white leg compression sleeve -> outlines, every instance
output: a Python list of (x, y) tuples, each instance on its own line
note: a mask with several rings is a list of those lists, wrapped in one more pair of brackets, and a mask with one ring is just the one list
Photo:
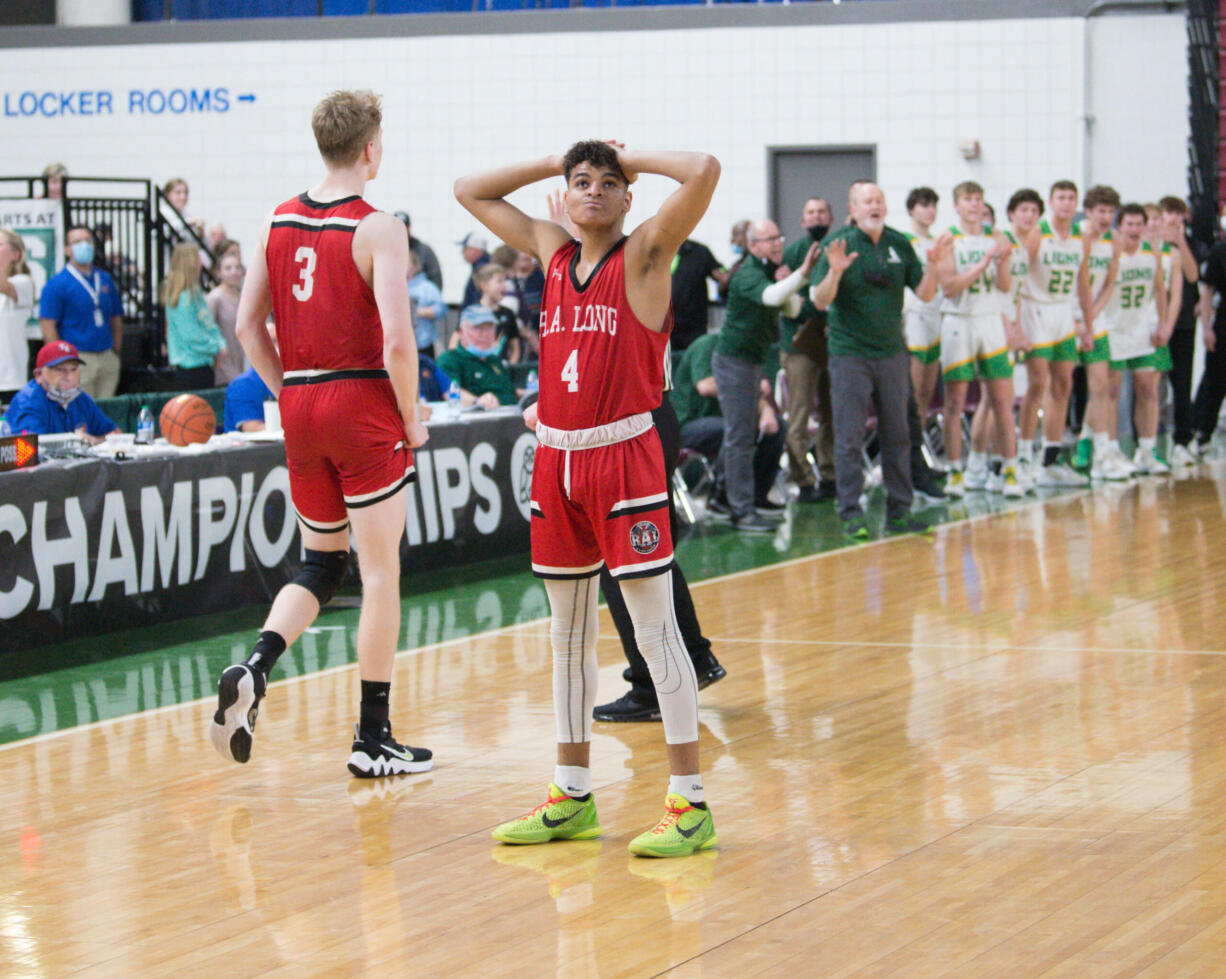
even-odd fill
[(551, 609), (550, 639), (553, 651), (553, 684), (558, 743), (577, 743), (590, 741), (592, 716), (597, 696), (598, 668), (596, 645), (598, 631), (597, 604), (599, 592), (599, 576), (573, 580), (544, 580)]
[(619, 582), (627, 609), (634, 624), (636, 642), (651, 674), (658, 698), (667, 744), (681, 744), (696, 741), (698, 737), (697, 714), (697, 682), (696, 675), (676, 622), (671, 574), (664, 573), (645, 578), (625, 579)]

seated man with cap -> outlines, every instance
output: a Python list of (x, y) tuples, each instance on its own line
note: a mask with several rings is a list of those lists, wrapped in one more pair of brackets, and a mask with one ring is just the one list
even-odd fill
[(480, 305), (465, 307), (461, 314), (459, 327), (460, 345), (443, 353), (438, 360), (438, 366), (449, 379), (458, 383), (461, 389), (461, 402), (466, 406), (475, 404), (487, 409), (496, 408), (500, 405), (515, 405), (522, 392), (514, 387), (509, 370), (501, 360), (497, 334), (497, 319), (491, 310)]
[(45, 343), (37, 355), (34, 376), (14, 397), (4, 417), (14, 433), (26, 432), (43, 435), (75, 432), (92, 444), (100, 443), (105, 435), (117, 431), (118, 427), (81, 388), (80, 380), (82, 360), (75, 345), (62, 340)]
[(464, 260), (471, 266), (472, 272), (466, 284), (463, 296), (462, 306), (467, 307), (480, 302), (481, 292), (474, 279), (475, 273), (483, 266), (491, 261), (491, 257), (488, 251), (488, 241), (485, 235), (479, 232), (469, 232), (457, 243), (461, 249)]

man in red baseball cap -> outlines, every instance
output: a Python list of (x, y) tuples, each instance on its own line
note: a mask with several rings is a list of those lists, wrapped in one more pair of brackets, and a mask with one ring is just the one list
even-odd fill
[(109, 433), (119, 428), (80, 387), (80, 371), (82, 360), (75, 345), (62, 340), (45, 343), (37, 355), (34, 376), (14, 397), (4, 417), (14, 433), (53, 434), (75, 432), (91, 443), (98, 443)]

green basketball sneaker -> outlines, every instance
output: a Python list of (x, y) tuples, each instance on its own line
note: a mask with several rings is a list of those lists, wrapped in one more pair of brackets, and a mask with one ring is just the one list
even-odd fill
[(666, 796), (666, 811), (664, 816), (654, 828), (633, 839), (629, 845), (630, 852), (640, 856), (663, 857), (688, 856), (700, 850), (708, 849), (717, 843), (711, 812), (705, 803), (692, 804), (679, 794), (671, 793)]
[(1087, 471), (1091, 468), (1093, 461), (1093, 444), (1092, 439), (1082, 437), (1077, 442), (1071, 460), (1071, 464), (1074, 469), (1081, 471)]
[(491, 833), (494, 839), (507, 844), (537, 844), (556, 840), (584, 840), (598, 838), (602, 832), (592, 793), (583, 802), (569, 797), (555, 784), (550, 783), (548, 800), (538, 806), (530, 813), (495, 828)]

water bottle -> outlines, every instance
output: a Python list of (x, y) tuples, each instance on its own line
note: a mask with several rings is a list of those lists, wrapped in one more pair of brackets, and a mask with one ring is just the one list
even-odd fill
[(147, 404), (140, 409), (136, 427), (135, 444), (150, 445), (154, 442), (154, 421), (152, 413)]
[(461, 414), (461, 389), (457, 381), (452, 380), (447, 391), (446, 398), (448, 409), (448, 418), (453, 421), (459, 419)]
[(539, 390), (539, 380), (537, 372), (534, 370), (529, 373), (527, 378), (526, 387), (526, 392), (535, 392)]

